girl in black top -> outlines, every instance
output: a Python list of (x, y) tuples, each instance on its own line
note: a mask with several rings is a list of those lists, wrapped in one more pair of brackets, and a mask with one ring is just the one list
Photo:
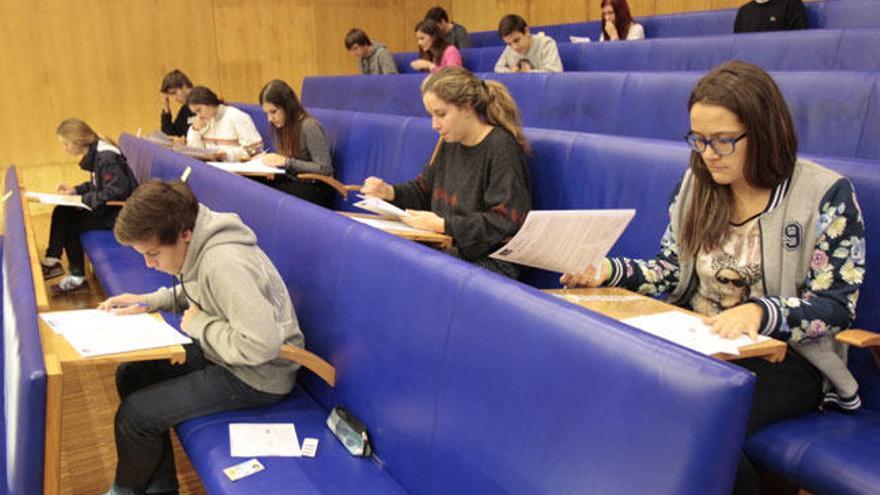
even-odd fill
[(404, 184), (391, 185), (376, 177), (367, 178), (362, 189), (364, 193), (382, 198), (408, 210), (411, 216), (402, 218), (408, 224), (416, 228), (447, 234), (453, 238), (451, 254), (512, 278), (521, 276), (518, 266), (487, 257), (518, 231), (531, 207), (530, 181), (526, 157), (530, 149), (522, 130), (517, 106), (503, 84), (495, 81), (483, 81), (464, 68), (448, 67), (427, 78), (422, 86), (423, 103), (432, 117), (432, 127), (439, 132), (441, 140), (435, 157), (415, 180)]
[(92, 174), (90, 180), (74, 187), (61, 183), (57, 189), (58, 193), (68, 195), (78, 195), (91, 210), (67, 206), (58, 206), (53, 210), (49, 242), (45, 258), (42, 262), (42, 273), (47, 280), (64, 274), (60, 259), (63, 249), (67, 254), (70, 274), (62, 279), (59, 284), (49, 287), (53, 295), (74, 291), (86, 286), (83, 252), (79, 237), (83, 231), (113, 228), (119, 207), (106, 205), (108, 201), (124, 201), (133, 191), (137, 185), (136, 180), (120, 150), (109, 139), (100, 139), (88, 124), (78, 119), (67, 119), (58, 126), (57, 135), (65, 151), (74, 155), (84, 155), (78, 166)]

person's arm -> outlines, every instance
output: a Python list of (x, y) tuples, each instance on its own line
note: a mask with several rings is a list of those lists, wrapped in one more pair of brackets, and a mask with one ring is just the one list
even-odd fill
[[(175, 286), (175, 288), (163, 287), (151, 293), (142, 295), (145, 303), (151, 310), (162, 311), (173, 311), (176, 309), (181, 310), (188, 307), (188, 302), (183, 291), (180, 287)], [(177, 298), (177, 302), (175, 305), (175, 293)], [(191, 286), (188, 290), (195, 290)]]
[(187, 106), (183, 105), (179, 110), (170, 130), (172, 132), (164, 132), (170, 136), (186, 136), (189, 126), (189, 120), (193, 115)]
[(641, 40), (645, 39), (644, 29), (642, 25), (634, 22), (631, 25), (627, 35), (627, 40)]
[(237, 113), (232, 123), (234, 131), (240, 146), (231, 151), (227, 151), (227, 160), (233, 161), (240, 160), (246, 160), (262, 151), (263, 147), (262, 137), (259, 133), (251, 117), (247, 114), (243, 112)]
[(805, 6), (802, 1), (798, 0), (798, 1), (790, 3), (790, 12), (787, 21), (787, 29), (793, 30), (800, 29), (808, 29), (808, 19)]
[(545, 41), (541, 47), (541, 58), (543, 65), (539, 70), (544, 72), (559, 73), (563, 72), (563, 68), (556, 42), (551, 37), (545, 36)]
[(284, 167), (289, 175), (295, 175), (299, 173), (314, 173), (329, 176), (333, 176), (333, 169), (330, 152), (324, 133), (318, 122), (312, 118), (308, 118), (302, 123), (301, 132), (301, 140), (302, 146), (308, 153), (311, 158), (310, 161), (302, 160), (292, 157), (287, 158)]
[(524, 157), (515, 141), (509, 140), (509, 146), (499, 147), (493, 150), (488, 173), (488, 182), (482, 196), (482, 203), (487, 206), (485, 210), (444, 216), (445, 233), (451, 236), (464, 259), (471, 260), (486, 255), (506, 239), (516, 234), (531, 208), (531, 194)]
[(212, 294), (223, 315), (211, 315), (203, 311), (196, 312), (189, 321), (186, 331), (210, 353), (218, 356), (226, 363), (232, 365), (260, 365), (277, 358), (284, 338), (280, 329), (280, 322), (275, 320), (277, 299), (289, 295), (266, 293), (265, 275), (259, 264), (245, 261), (240, 254), (229, 257), (218, 255), (203, 258), (201, 270), (205, 271)]
[(800, 341), (814, 338), (849, 327), (855, 318), (856, 304), (865, 273), (865, 239), (863, 219), (851, 185), (847, 179), (840, 179), (821, 199), (817, 225), (804, 228), (816, 228), (819, 233), (813, 252), (810, 269), (800, 297), (784, 298), (770, 295), (749, 300), (760, 304), (763, 312), (760, 329), (760, 333), (782, 340)]
[(458, 42), (457, 45), (459, 49), (470, 48), (469, 34), (465, 27), (460, 25), (456, 23), (453, 29), (457, 31), (457, 38)]
[(440, 61), (440, 64), (431, 69), (431, 72), (435, 72), (444, 67), (452, 66), (461, 67), (462, 65), (462, 59), (459, 50), (453, 45), (449, 45), (444, 51), (443, 55)]
[(415, 179), (407, 183), (399, 184), (393, 186), (394, 196), (391, 202), (395, 205), (403, 209), (426, 210), (430, 210), (433, 191), (433, 184), (437, 165), (445, 158), (444, 150), (445, 144), (441, 144), (441, 147), (434, 162), (429, 162)]
[(91, 181), (87, 181), (73, 187), (73, 191), (74, 189), (74, 194), (79, 195), (83, 195), (88, 193), (94, 190), (94, 185)]
[(503, 51), (496, 63), (494, 67), (494, 72), (499, 73), (507, 73), (511, 72), (511, 68), (512, 64), (510, 58), (510, 54), (513, 51), (507, 46)]
[(196, 129), (195, 124), (189, 127), (186, 137), (186, 142), (187, 146), (191, 147), (200, 148), (206, 148), (205, 144), (202, 138), (204, 133), (209, 128), (209, 124), (205, 124), (201, 129)]
[(174, 126), (172, 120), (172, 115), (170, 111), (163, 108), (160, 119), (162, 132), (168, 135), (173, 135), (174, 131)]
[(381, 49), (377, 55), (378, 57), (378, 63), (380, 71), (379, 70), (380, 74), (397, 74), (398, 72), (397, 68), (391, 53), (387, 50)]
[(733, 30), (734, 34), (743, 32), (743, 8), (741, 7), (738, 11), (735, 20)]
[(112, 157), (106, 158), (99, 155), (96, 160), (96, 173), (101, 174), (102, 184), (101, 188), (81, 193), (83, 203), (93, 209), (111, 200), (125, 200), (136, 187), (132, 182), (132, 175), (128, 169), (128, 165), (121, 156), (114, 153)]

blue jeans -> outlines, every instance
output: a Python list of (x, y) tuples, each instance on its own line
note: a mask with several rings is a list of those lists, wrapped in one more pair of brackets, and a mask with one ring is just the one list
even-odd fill
[(186, 345), (186, 363), (175, 366), (166, 360), (123, 363), (116, 371), (116, 383), (121, 402), (115, 418), (115, 435), (118, 460), (116, 470), (114, 489), (119, 493), (133, 494), (154, 493), (177, 490), (176, 470), (170, 438), (169, 428), (189, 419), (223, 411), (270, 405), (279, 402), (287, 396), (262, 392), (247, 385), (226, 369), (206, 360), (198, 344)]

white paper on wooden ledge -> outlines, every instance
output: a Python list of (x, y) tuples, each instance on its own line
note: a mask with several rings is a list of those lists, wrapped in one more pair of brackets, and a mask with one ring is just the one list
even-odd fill
[(580, 273), (603, 259), (622, 233), (635, 214), (635, 210), (626, 209), (622, 210), (534, 210), (529, 212), (523, 225), (514, 237), (504, 246), (489, 256), (493, 258), (561, 273)]
[(357, 195), (363, 200), (353, 203), (354, 206), (379, 215), (395, 218), (400, 218), (410, 215), (395, 205), (377, 197), (361, 195)]
[(41, 318), (57, 333), (61, 334), (81, 356), (88, 357), (164, 347), (180, 344), (187, 344), (192, 342), (190, 338), (180, 333), (165, 322), (147, 314), (121, 316), (100, 310), (93, 309), (42, 313)]
[(263, 164), (261, 156), (258, 156), (247, 162), (215, 162), (213, 161), (205, 162), (209, 165), (219, 168), (228, 172), (241, 174), (244, 173), (275, 174), (276, 175), (285, 173), (284, 169)]
[(294, 424), (290, 423), (229, 423), (230, 455), (234, 457), (265, 457), (269, 456), (284, 457), (301, 457), (301, 452)]
[(59, 205), (64, 206), (70, 206), (88, 210), (92, 210), (89, 206), (85, 205), (81, 200), (74, 200), (73, 196), (50, 193), (27, 191), (29, 192), (25, 192), (25, 197), (35, 200), (43, 204)]
[(711, 333), (709, 326), (703, 323), (699, 317), (678, 311), (670, 311), (660, 313), (628, 318), (621, 321), (653, 335), (657, 336), (706, 355), (712, 355), (718, 353), (724, 353), (738, 356), (740, 347), (768, 340), (766, 336), (759, 335), (756, 341), (752, 341), (749, 336), (743, 335), (736, 339), (726, 339)]

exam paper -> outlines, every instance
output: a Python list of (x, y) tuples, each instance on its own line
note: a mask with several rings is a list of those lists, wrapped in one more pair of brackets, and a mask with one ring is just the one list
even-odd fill
[(91, 208), (86, 205), (80, 200), (75, 200), (72, 196), (50, 193), (46, 193), (29, 191), (25, 193), (25, 197), (39, 202), (44, 204), (48, 204), (65, 206), (69, 206), (86, 209), (91, 211)]
[(348, 218), (381, 230), (388, 231), (390, 230), (395, 231), (403, 231), (417, 233), (431, 233), (433, 232), (414, 228), (406, 224), (399, 220), (392, 220), (380, 218), (369, 218), (352, 216)]
[(192, 343), (191, 339), (176, 330), (165, 322), (148, 314), (128, 315), (120, 316), (101, 310), (94, 309), (41, 313), (40, 317), (57, 333), (62, 335), (81, 356), (88, 357)]
[(493, 258), (562, 273), (579, 273), (602, 260), (622, 233), (634, 215), (636, 210), (534, 210), (529, 212), (523, 225), (513, 239), (504, 246), (489, 256)]
[(710, 327), (702, 322), (699, 317), (678, 311), (670, 311), (660, 313), (623, 319), (622, 322), (640, 329), (646, 332), (673, 342), (706, 355), (721, 353), (739, 355), (739, 347), (768, 340), (766, 336), (759, 335), (756, 341), (752, 341), (748, 336), (744, 335), (736, 339), (726, 339), (710, 332)]
[(213, 161), (205, 162), (209, 165), (219, 168), (228, 172), (237, 173), (284, 174), (284, 169), (265, 165), (262, 161), (262, 157), (258, 156), (246, 162), (217, 162)]
[(362, 200), (353, 204), (355, 206), (368, 211), (384, 216), (396, 218), (410, 216), (403, 210), (394, 205), (379, 198), (371, 196), (358, 195)]
[(230, 451), (232, 457), (264, 457), (268, 456), (291, 457), (301, 457), (301, 452), (294, 424), (290, 423), (229, 423)]
[(592, 40), (588, 37), (576, 36), (571, 35), (573, 36), (569, 36), (569, 41), (572, 43), (587, 43), (591, 41)]

